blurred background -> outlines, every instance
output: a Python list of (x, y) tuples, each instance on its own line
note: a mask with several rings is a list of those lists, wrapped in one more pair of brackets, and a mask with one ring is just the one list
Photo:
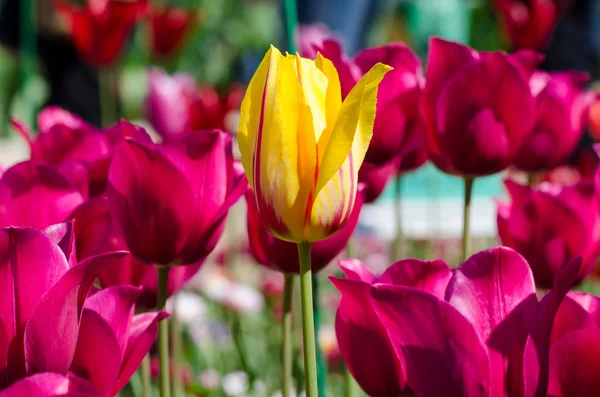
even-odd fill
[[(199, 127), (220, 127), (236, 133), (239, 107), (245, 87), (271, 43), (282, 49), (290, 48), (281, 1), (261, 0), (151, 0), (144, 15), (133, 17), (132, 29), (115, 32), (110, 21), (93, 21), (83, 10), (106, 7), (107, 0), (0, 0), (0, 166), (7, 167), (30, 156), (27, 142), (11, 127), (10, 118), (14, 116), (37, 131), (36, 115), (44, 106), (59, 105), (98, 127), (122, 117), (153, 130), (147, 105), (151, 81), (150, 68), (160, 68), (169, 74), (186, 73), (197, 87), (193, 94), (198, 106)], [(478, 50), (536, 49), (546, 55), (542, 70), (574, 69), (590, 73), (592, 87), (600, 76), (600, 0), (297, 0), (299, 24), (312, 26), (310, 41), (332, 36), (340, 40), (348, 57), (367, 47), (400, 40), (410, 46), (425, 64), (429, 37), (437, 36), (469, 45)], [(278, 381), (279, 329), (270, 326), (278, 311), (283, 277), (249, 266), (250, 260), (244, 251), (245, 217), (230, 216), (229, 233), (210, 265), (206, 265), (189, 288), (197, 293), (179, 295), (180, 315), (187, 329), (189, 373), (189, 389), (198, 395), (270, 395)], [(458, 257), (462, 224), (463, 180), (439, 172), (429, 163), (394, 180), (374, 204), (366, 205), (361, 214), (355, 254), (373, 265), (387, 265), (390, 244), (402, 224), (400, 255), (418, 257)], [(473, 251), (496, 243), (496, 212), (493, 199), (504, 197), (502, 174), (476, 179), (472, 212), (472, 234), (477, 237)], [(321, 303), (329, 308), (320, 338), (332, 372), (328, 386), (335, 396), (342, 386), (341, 363), (335, 349), (335, 336), (331, 323), (337, 295), (325, 293)], [(575, 165), (585, 161), (593, 140), (588, 130), (571, 160)], [(141, 0), (124, 0), (120, 3), (137, 3)], [(125, 18), (129, 10), (118, 14)]]

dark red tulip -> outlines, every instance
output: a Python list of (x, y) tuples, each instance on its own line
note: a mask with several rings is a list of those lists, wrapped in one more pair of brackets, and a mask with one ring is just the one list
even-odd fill
[(363, 264), (355, 260), (340, 261), (347, 279), (331, 279), (342, 295), (336, 319), (336, 330), (342, 356), (357, 381), (369, 395), (385, 396), (416, 395), (423, 397), (446, 395), (451, 396), (545, 396), (550, 370), (550, 346), (553, 323), (568, 291), (581, 269), (581, 261), (578, 257), (556, 273), (553, 289), (538, 303), (532, 274), (527, 262), (510, 248), (497, 247), (474, 255), (452, 272), (443, 261), (402, 260), (392, 265), (380, 276), (376, 276)]
[(243, 173), (234, 165), (231, 136), (225, 132), (215, 130), (190, 133), (180, 138), (161, 145), (140, 142), (129, 138), (117, 148), (110, 168), (107, 195), (113, 221), (131, 253), (138, 259), (150, 264), (165, 265), (197, 263), (206, 257), (214, 248), (222, 232), (228, 210), (244, 193), (247, 183)]
[(569, 259), (575, 256), (582, 256), (584, 265), (578, 279), (582, 279), (594, 269), (595, 262), (600, 252), (600, 213), (592, 181), (581, 181), (569, 187), (543, 183), (534, 189), (509, 180), (504, 181), (512, 202), (506, 203), (498, 202), (498, 228), (499, 236), (503, 244), (514, 249), (526, 258), (532, 269), (537, 286), (541, 288), (551, 288), (555, 272), (562, 268)]
[(153, 5), (149, 7), (149, 14), (151, 33), (150, 41), (151, 53), (154, 58), (168, 58), (172, 56), (180, 50), (191, 35), (192, 31), (196, 24), (198, 19), (198, 14), (196, 10), (188, 10), (184, 8), (172, 6), (160, 7)]
[(197, 131), (224, 127), (224, 118), (223, 107), (217, 91), (209, 86), (199, 87), (191, 75), (180, 73), (170, 76), (160, 69), (154, 68), (149, 73), (149, 90), (146, 102), (146, 109), (149, 120), (155, 130), (165, 141), (177, 138), (187, 133)]
[(42, 229), (54, 224), (65, 221), (70, 218), (73, 212), (80, 204), (84, 202), (85, 198), (65, 173), (51, 165), (29, 160), (15, 165), (7, 170), (0, 179), (0, 227), (13, 226), (30, 226)]
[(136, 23), (145, 13), (147, 5), (147, 0), (86, 0), (84, 7), (77, 6), (67, 0), (54, 0), (58, 10), (65, 18), (74, 43), (83, 59), (93, 65), (100, 67), (109, 67), (117, 60)]
[(347, 95), (361, 77), (379, 62), (389, 65), (395, 69), (386, 74), (379, 89), (377, 99), (377, 109), (372, 139), (365, 158), (365, 162), (380, 166), (399, 156), (405, 155), (422, 145), (423, 139), (422, 123), (419, 107), (421, 89), (424, 83), (421, 62), (413, 52), (404, 44), (394, 43), (361, 51), (352, 61), (343, 54), (340, 43), (331, 39), (325, 41), (319, 46), (313, 47), (333, 62), (338, 72), (343, 96)]
[[(260, 217), (252, 192), (248, 190), (245, 195), (247, 207), (247, 226), (249, 242), (249, 251), (258, 263), (277, 271), (294, 274), (299, 274), (298, 244), (278, 239), (270, 233)], [(352, 214), (340, 231), (331, 237), (314, 243), (311, 250), (311, 267), (313, 272), (318, 272), (326, 266), (344, 250), (358, 223), (359, 215), (364, 200), (360, 190), (357, 194)]]
[[(11, 299), (0, 300), (0, 389), (15, 383), (9, 390), (36, 390), (32, 376), (49, 372), (64, 376), (76, 375), (88, 381), (99, 396), (115, 396), (126, 384), (152, 346), (157, 334), (157, 322), (165, 317), (167, 313), (146, 313), (134, 316), (135, 304), (141, 289), (131, 286), (113, 287), (88, 296), (95, 279), (102, 270), (123, 256), (126, 252), (113, 252), (88, 258), (78, 263), (71, 262), (68, 249), (73, 238), (73, 228), (68, 224), (54, 226), (46, 232), (29, 227), (0, 229), (0, 288), (10, 293)], [(41, 385), (40, 393), (48, 391), (49, 385)]]
[(365, 203), (373, 203), (385, 189), (390, 179), (391, 179), (397, 174), (399, 165), (402, 157), (398, 156), (387, 163), (377, 167), (376, 164), (364, 162), (361, 167), (358, 175), (359, 181), (364, 187), (363, 193)]
[(543, 50), (549, 42), (561, 15), (565, 10), (569, 0), (530, 0), (526, 1), (518, 0), (496, 0), (496, 8), (501, 22), (504, 26), (510, 42), (513, 49), (520, 49)]
[(462, 45), (435, 38), (430, 41), (426, 81), (422, 96), (422, 111), (426, 127), (427, 146), (431, 159), (438, 168), (444, 172), (456, 175), (473, 177), (493, 174), (507, 167), (531, 131), (535, 117), (535, 100), (528, 86), (529, 75), (540, 58), (532, 52), (522, 52), (510, 56), (501, 52), (481, 53)]
[[(102, 193), (106, 185), (108, 170), (115, 146), (123, 141), (125, 137), (131, 137), (141, 141), (151, 142), (150, 138), (145, 131), (138, 127), (118, 124), (105, 130), (99, 129), (89, 124), (74, 114), (55, 106), (51, 106), (42, 110), (38, 115), (39, 134), (34, 138), (28, 127), (16, 119), (12, 121), (13, 125), (17, 130), (27, 141), (30, 147), (32, 159), (42, 162), (52, 164), (71, 171), (78, 164), (84, 165), (89, 182), (89, 194), (94, 196)], [(75, 181), (83, 177), (73, 172), (69, 172)]]
[[(118, 232), (111, 217), (106, 197), (95, 197), (78, 207), (74, 214), (75, 224), (75, 233), (77, 237), (77, 256), (79, 260), (96, 255), (117, 250), (126, 250), (125, 242)], [(98, 278), (102, 287), (106, 288), (112, 286), (124, 284), (128, 285), (141, 286), (143, 289), (138, 300), (138, 305), (148, 308), (156, 307), (158, 273), (156, 268), (136, 259), (131, 254), (127, 254), (118, 261), (108, 267), (99, 274)], [(168, 296), (170, 296), (179, 290), (200, 269), (202, 262), (190, 265), (175, 267), (171, 270), (169, 277)]]
[(537, 70), (531, 77), (529, 84), (536, 101), (535, 125), (531, 133), (525, 140), (514, 158), (513, 163), (518, 169), (529, 172), (537, 172), (551, 169), (565, 162), (573, 152), (580, 140), (587, 122), (589, 105), (592, 99), (590, 95), (584, 95), (584, 86), (588, 79), (587, 74), (572, 72), (548, 73)]

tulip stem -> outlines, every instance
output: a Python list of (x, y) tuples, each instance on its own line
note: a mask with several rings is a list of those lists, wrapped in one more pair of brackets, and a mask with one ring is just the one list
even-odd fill
[(182, 387), (181, 368), (182, 339), (181, 330), (181, 325), (179, 321), (177, 307), (177, 295), (173, 295), (173, 307), (171, 315), (171, 332), (172, 354), (172, 393), (173, 397), (180, 397), (184, 396), (184, 391)]
[(99, 93), (102, 127), (105, 128), (116, 121), (116, 97), (113, 84), (112, 73), (111, 69), (103, 69), (98, 72)]
[(321, 347), (320, 348), (319, 340), (321, 317), (320, 313), (319, 284), (318, 278), (313, 273), (312, 278), (312, 282), (313, 314), (315, 329), (316, 344), (315, 344), (317, 364), (317, 370), (318, 390), (319, 396), (325, 396), (326, 390), (326, 378), (327, 374), (326, 365)]
[(285, 23), (286, 33), (287, 46), (290, 53), (293, 54), (297, 51), (296, 46), (295, 39), (294, 35), (298, 19), (297, 14), (297, 6), (295, 0), (284, 0)]
[(345, 366), (345, 396), (348, 397), (356, 397), (357, 395), (357, 389), (355, 381), (348, 367), (349, 366)]
[(151, 380), (151, 369), (150, 356), (148, 353), (144, 358), (141, 364), (139, 371), (140, 376), (142, 385), (142, 393), (143, 397), (152, 397)]
[[(159, 372), (159, 383), (160, 397), (170, 397), (169, 364), (169, 323), (168, 319), (164, 319), (159, 323), (158, 340)], [(165, 310), (168, 292), (167, 292), (170, 267), (162, 266), (158, 266), (158, 283), (157, 306), (157, 310)]]
[(300, 278), (303, 334), (305, 377), (306, 397), (318, 397), (317, 369), (316, 362), (316, 353), (315, 349), (316, 345), (313, 311), (312, 292), (311, 247), (310, 243), (304, 242), (298, 244), (300, 271)]
[(292, 275), (288, 274), (285, 274), (282, 323), (283, 331), (282, 362), (282, 391), (283, 397), (289, 397), (291, 394), (293, 378), (292, 377), (293, 352), (292, 331), (293, 322), (292, 321), (292, 308), (294, 280)]
[(463, 263), (467, 258), (469, 254), (470, 248), (470, 211), (472, 194), (472, 190), (474, 178), (470, 177), (465, 177), (464, 180), (465, 191), (464, 200), (463, 223), (462, 246), (462, 254), (460, 263)]

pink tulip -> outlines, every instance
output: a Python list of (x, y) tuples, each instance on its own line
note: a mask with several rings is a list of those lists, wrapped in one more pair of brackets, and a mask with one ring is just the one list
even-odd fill
[(419, 108), (421, 89), (424, 83), (421, 62), (413, 52), (405, 45), (398, 43), (394, 43), (361, 51), (353, 60), (349, 60), (343, 53), (340, 44), (333, 40), (324, 40), (320, 46), (313, 46), (324, 56), (332, 61), (336, 67), (340, 76), (341, 89), (344, 97), (348, 94), (360, 78), (379, 62), (392, 66), (393, 70), (387, 73), (382, 82), (377, 96), (377, 109), (372, 139), (365, 158), (365, 162), (380, 166), (399, 156), (405, 155), (422, 145), (423, 138), (422, 123)]
[(234, 167), (231, 136), (221, 131), (214, 130), (191, 133), (179, 139), (160, 145), (145, 143), (130, 139), (121, 144), (116, 151), (110, 168), (107, 195), (113, 221), (133, 256), (146, 263), (164, 265), (197, 263), (206, 257), (214, 248), (222, 232), (228, 210), (243, 194), (247, 185), (246, 179), (239, 168)]
[(147, 116), (154, 129), (165, 141), (177, 138), (189, 132), (219, 128), (223, 128), (223, 108), (218, 93), (210, 86), (201, 87), (197, 85), (193, 77), (184, 73), (180, 73), (170, 76), (160, 69), (154, 68), (149, 73), (149, 89), (146, 101)]
[[(113, 251), (126, 249), (126, 244), (116, 228), (111, 217), (107, 199), (103, 197), (96, 197), (81, 205), (74, 213), (75, 225), (75, 233), (77, 237), (77, 256), (80, 261), (88, 257)], [(149, 308), (156, 308), (158, 273), (156, 268), (138, 260), (132, 254), (127, 254), (121, 259), (110, 265), (99, 274), (98, 278), (102, 287), (106, 288), (112, 286), (124, 284), (128, 285), (141, 286), (143, 290), (137, 302), (138, 306)], [(169, 274), (168, 297), (182, 288), (185, 283), (197, 273), (203, 262), (173, 268)]]
[(535, 114), (535, 100), (528, 86), (529, 75), (541, 58), (534, 53), (522, 52), (510, 55), (501, 52), (481, 53), (462, 45), (435, 38), (430, 41), (426, 81), (422, 97), (422, 111), (426, 127), (427, 145), (431, 159), (438, 168), (444, 172), (456, 175), (473, 177), (492, 174), (502, 170), (507, 167), (531, 131), (534, 124)]
[(514, 249), (526, 258), (532, 269), (537, 286), (541, 288), (551, 288), (555, 272), (562, 268), (569, 259), (575, 256), (582, 256), (584, 265), (578, 279), (582, 279), (594, 269), (595, 262), (600, 252), (600, 215), (596, 195), (591, 181), (582, 181), (568, 187), (543, 183), (536, 188), (520, 185), (513, 181), (507, 179), (505, 183), (511, 199), (510, 203), (498, 202), (498, 233), (503, 244)]
[(536, 99), (535, 125), (532, 132), (525, 140), (514, 158), (513, 163), (518, 169), (529, 172), (536, 172), (551, 169), (566, 161), (572, 153), (579, 142), (583, 133), (587, 118), (587, 112), (591, 99), (591, 95), (584, 95), (583, 90), (588, 77), (582, 73), (568, 72), (548, 74), (537, 70), (532, 76), (529, 82), (532, 93)]
[(38, 228), (45, 228), (49, 226), (69, 219), (76, 208), (83, 202), (85, 198), (65, 173), (53, 166), (30, 160), (15, 165), (7, 170), (0, 179), (0, 227), (11, 226), (30, 226)]
[[(99, 396), (114, 396), (128, 381), (153, 343), (157, 332), (157, 323), (166, 313), (150, 313), (134, 316), (134, 305), (141, 291), (137, 287), (121, 286), (103, 290), (88, 298), (88, 293), (99, 273), (124, 255), (122, 251), (95, 256), (78, 263), (72, 260), (73, 229), (71, 223), (52, 226), (47, 232), (28, 227), (0, 229), (0, 240), (0, 288), (10, 299), (0, 300), (0, 389), (8, 386), (27, 376), (49, 372), (65, 375), (74, 374), (91, 382)], [(38, 382), (26, 380), (13, 386), (17, 390), (32, 390)]]
[(336, 319), (336, 330), (342, 356), (357, 381), (369, 395), (396, 396), (402, 393), (412, 393), (421, 397), (438, 396), (543, 396), (548, 385), (550, 340), (553, 320), (559, 307), (580, 270), (581, 260), (576, 258), (557, 274), (553, 290), (538, 303), (532, 274), (527, 262), (510, 248), (494, 248), (474, 255), (453, 272), (441, 261), (403, 260), (392, 265), (380, 276), (376, 276), (363, 264), (356, 260), (340, 261), (347, 279), (331, 279), (342, 295)]
[(363, 163), (359, 171), (359, 181), (364, 187), (363, 195), (366, 203), (373, 203), (385, 189), (390, 179), (391, 179), (397, 174), (399, 165), (401, 161), (401, 157), (399, 156), (380, 166), (378, 166), (372, 163)]
[(295, 43), (299, 50), (301, 56), (305, 58), (315, 59), (317, 54), (317, 50), (323, 43), (326, 40), (332, 39), (334, 35), (326, 24), (322, 23), (315, 23), (311, 24), (299, 25), (295, 37)]
[(93, 196), (100, 194), (104, 191), (109, 167), (115, 147), (127, 137), (131, 137), (142, 141), (151, 142), (150, 138), (141, 128), (122, 128), (118, 125), (105, 130), (98, 129), (71, 113), (58, 107), (51, 106), (42, 110), (38, 115), (39, 134), (34, 138), (28, 127), (16, 119), (12, 121), (13, 125), (24, 137), (29, 144), (31, 152), (31, 159), (57, 166), (71, 168), (79, 164), (85, 167), (89, 181), (89, 193)]
[(518, 0), (496, 0), (498, 15), (507, 33), (511, 44), (514, 49), (522, 49), (543, 50), (548, 43), (556, 27), (562, 12), (566, 9), (566, 4), (571, 0), (531, 0), (526, 2)]
[[(299, 274), (299, 264), (297, 244), (281, 240), (269, 233), (259, 214), (252, 192), (249, 188), (246, 193), (247, 215), (247, 226), (249, 242), (249, 251), (258, 263), (271, 269), (286, 273)], [(325, 267), (338, 255), (344, 250), (358, 223), (359, 214), (363, 204), (363, 195), (359, 190), (352, 213), (346, 223), (341, 230), (331, 237), (314, 243), (311, 252), (311, 266), (313, 272), (317, 272)]]

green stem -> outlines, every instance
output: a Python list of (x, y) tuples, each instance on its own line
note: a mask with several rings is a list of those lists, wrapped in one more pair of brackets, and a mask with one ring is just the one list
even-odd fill
[(326, 391), (327, 373), (326, 364), (322, 350), (319, 343), (319, 339), (321, 319), (319, 285), (319, 280), (316, 275), (312, 275), (311, 279), (313, 288), (312, 290), (313, 306), (313, 315), (315, 327), (315, 332), (316, 344), (315, 344), (317, 364), (317, 375), (319, 396), (325, 396)]
[(292, 383), (292, 361), (293, 351), (292, 328), (293, 324), (292, 319), (292, 310), (293, 294), (294, 280), (292, 275), (286, 274), (285, 276), (282, 323), (283, 331), (282, 362), (282, 391), (283, 397), (289, 397), (293, 388)]
[(143, 397), (152, 397), (151, 378), (151, 369), (150, 356), (148, 353), (144, 358), (139, 369), (142, 386), (142, 391)]
[(358, 390), (356, 386), (356, 383), (348, 367), (346, 365), (345, 368), (345, 397), (356, 397), (357, 395)]
[(286, 31), (286, 39), (288, 43), (288, 48), (289, 52), (293, 54), (297, 51), (295, 44), (295, 39), (294, 35), (297, 24), (298, 17), (297, 16), (297, 6), (295, 0), (284, 0), (285, 25)]
[(110, 69), (101, 69), (98, 73), (98, 77), (100, 101), (102, 123), (102, 127), (107, 127), (116, 121), (116, 97), (113, 84), (112, 74)]
[(300, 268), (300, 279), (302, 311), (303, 340), (304, 350), (305, 379), (306, 397), (318, 397), (318, 389), (315, 345), (316, 347), (312, 297), (311, 244), (306, 242), (298, 244)]
[(254, 374), (249, 365), (247, 357), (245, 348), (242, 337), (242, 332), (240, 320), (239, 313), (234, 311), (230, 311), (231, 317), (231, 326), (233, 341), (236, 349), (242, 370), (248, 375), (249, 383), (252, 384), (255, 378)]
[(181, 369), (180, 365), (181, 361), (182, 343), (181, 325), (179, 321), (176, 300), (177, 302), (177, 294), (173, 298), (173, 309), (171, 315), (171, 332), (172, 354), (171, 364), (172, 366), (172, 395), (175, 397), (180, 397), (184, 396), (184, 391), (181, 376)]
[(462, 251), (461, 264), (467, 259), (470, 249), (470, 210), (472, 194), (472, 190), (474, 178), (468, 177), (464, 178), (465, 191), (464, 200), (463, 223), (462, 246)]
[[(159, 383), (160, 397), (170, 397), (169, 364), (169, 323), (168, 319), (164, 319), (159, 323), (158, 340), (159, 370)], [(158, 283), (157, 306), (157, 310), (164, 310), (166, 306), (168, 281), (170, 269), (170, 267), (160, 266), (158, 269)]]

